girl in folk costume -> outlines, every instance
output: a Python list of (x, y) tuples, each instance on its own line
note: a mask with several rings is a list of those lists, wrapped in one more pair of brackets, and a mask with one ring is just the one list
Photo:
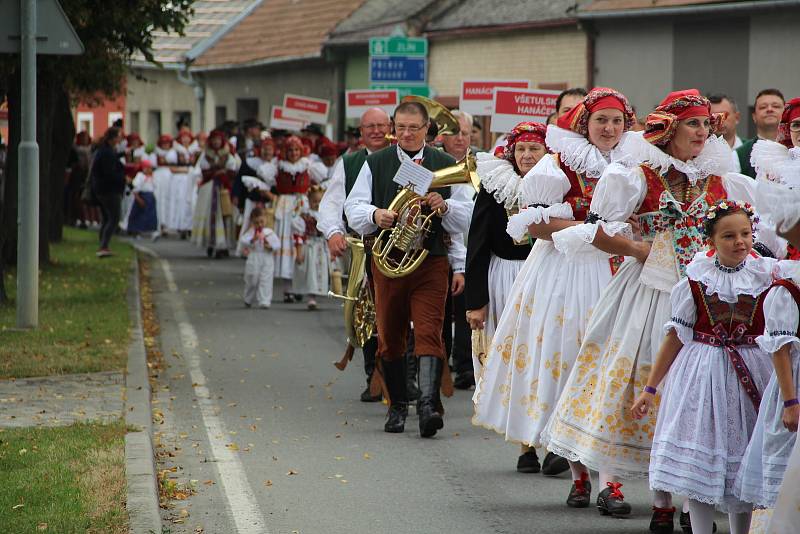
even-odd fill
[(232, 236), (232, 210), (229, 193), (231, 184), (239, 165), (238, 161), (232, 152), (224, 133), (218, 129), (210, 133), (207, 145), (198, 162), (198, 167), (202, 174), (198, 189), (197, 201), (192, 232), (192, 242), (206, 249), (209, 257), (213, 255), (220, 257), (227, 253), (228, 249), (233, 243)]
[[(532, 241), (526, 236), (519, 240), (512, 239), (506, 231), (509, 216), (519, 211), (522, 192), (522, 179), (547, 152), (545, 141), (546, 126), (540, 123), (522, 122), (514, 127), (507, 137), (505, 145), (495, 149), (494, 154), (477, 153), (477, 172), (481, 180), (481, 188), (476, 198), (469, 231), (466, 262), (466, 287), (465, 292), (467, 321), (473, 331), (482, 331), (483, 341), (491, 341), (514, 282), (532, 248)], [(530, 446), (523, 444), (517, 468), (521, 472), (538, 472), (539, 466), (535, 451)], [(480, 378), (483, 364), (479, 355), (485, 355), (488, 347), (482, 346), (473, 352), (474, 373), (481, 385)]]
[(323, 191), (327, 189), (329, 180), (333, 177), (334, 167), (339, 155), (338, 147), (331, 142), (326, 142), (321, 145), (319, 149), (319, 160), (312, 161), (310, 168), (311, 178), (321, 186)]
[[(699, 216), (715, 201), (727, 198), (752, 199), (753, 181), (744, 175), (726, 174), (731, 166), (730, 149), (724, 140), (712, 134), (720, 117), (712, 118), (709, 101), (693, 89), (670, 93), (647, 118), (645, 133), (630, 136), (623, 149), (636, 161), (644, 162), (630, 169), (613, 163), (606, 169), (595, 193), (586, 222), (553, 235), (555, 246), (577, 261), (595, 255), (622, 254), (629, 257), (596, 303), (574, 367), (547, 429), (548, 449), (599, 471), (602, 489), (597, 498), (597, 507), (605, 515), (628, 515), (632, 509), (624, 500), (618, 477), (642, 476), (647, 474), (655, 422), (655, 414), (649, 414), (640, 421), (633, 420), (630, 410), (636, 393), (644, 389), (670, 313), (669, 295), (673, 286), (685, 275), (686, 266), (704, 245)], [(674, 509), (668, 492), (656, 491), (651, 532), (672, 532)], [(631, 240), (629, 218), (636, 214), (642, 240)]]
[(262, 208), (256, 207), (250, 212), (250, 222), (248, 230), (240, 236), (239, 241), (247, 258), (244, 277), (245, 282), (244, 297), (245, 306), (250, 307), (255, 304), (264, 309), (268, 309), (271, 304), (273, 286), (274, 264), (274, 251), (280, 246), (280, 242), (274, 231), (266, 226), (267, 218)]
[(156, 201), (154, 193), (155, 188), (152, 163), (145, 159), (139, 163), (140, 169), (132, 183), (132, 192), (134, 200), (127, 222), (127, 229), (130, 234), (150, 234), (154, 240), (159, 237)]
[(162, 232), (166, 230), (170, 217), (169, 213), (171, 200), (171, 196), (172, 167), (178, 164), (178, 156), (176, 151), (173, 146), (174, 142), (172, 136), (168, 134), (163, 134), (158, 138), (154, 152), (156, 163), (154, 173), (154, 178), (156, 203), (159, 225)]
[(298, 283), (292, 290), (297, 294), (309, 294), (309, 299), (307, 305), (310, 310), (317, 310), (317, 303), (314, 297), (327, 295), (328, 291), (329, 268), (327, 242), (323, 235), (317, 228), (317, 222), (319, 218), (319, 205), (324, 191), (319, 185), (313, 185), (308, 192), (308, 209), (301, 215), (305, 228), (303, 235), (302, 244), (298, 250), (296, 270)]
[[(485, 364), (476, 386), (474, 424), (492, 429), (525, 446), (517, 468), (530, 472), (539, 472), (539, 464), (534, 447), (542, 445), (541, 436), (575, 360), (590, 310), (611, 278), (616, 264), (607, 257), (598, 257), (590, 262), (570, 262), (552, 245), (552, 233), (583, 221), (600, 175), (609, 163), (625, 156), (619, 149), (619, 143), (632, 133), (625, 133), (633, 123), (634, 115), (625, 97), (613, 89), (595, 88), (575, 108), (547, 130), (545, 141), (554, 154), (545, 156), (524, 176), (517, 192), (509, 191), (512, 206), (517, 200), (526, 207), (508, 220), (507, 232), (516, 240), (526, 239), (526, 232), (537, 239), (524, 265), (506, 296), (506, 305), (497, 324)], [(588, 471), (576, 461), (570, 467), (576, 484), (568, 499), (568, 505), (576, 507), (588, 507)], [(569, 468), (563, 458), (549, 454), (544, 463), (545, 474), (556, 474)]]
[(302, 141), (297, 136), (289, 136), (285, 141), (283, 149), (284, 155), (277, 160), (277, 164), (268, 161), (258, 169), (258, 175), (267, 185), (274, 189), (276, 195), (275, 204), (275, 230), (281, 241), (280, 248), (276, 251), (277, 259), (275, 276), (284, 280), (284, 302), (293, 302), (292, 282), (295, 272), (295, 260), (296, 256), (295, 245), (302, 232), (302, 220), (299, 215), (307, 208), (307, 192), (312, 183), (309, 172), (310, 160), (303, 155), (305, 149)]
[[(271, 138), (265, 138), (261, 143), (258, 156), (247, 157), (240, 168), (239, 173), (241, 182), (240, 189), (235, 196), (244, 196), (243, 211), (243, 222), (240, 232), (240, 237), (249, 229), (250, 213), (254, 207), (260, 207), (264, 212), (267, 219), (267, 226), (272, 227), (274, 223), (274, 209), (267, 207), (267, 203), (271, 203), (275, 196), (271, 191), (271, 187), (258, 174), (258, 170), (266, 163), (275, 164), (275, 144)], [(241, 240), (236, 250), (236, 256), (241, 255), (242, 247)]]
[(773, 281), (771, 274), (777, 260), (762, 257), (753, 252), (754, 210), (749, 204), (725, 199), (710, 207), (701, 221), (711, 250), (698, 252), (686, 267), (686, 275), (673, 288), (670, 299), (671, 318), (663, 327), (666, 334), (644, 388), (631, 410), (634, 419), (641, 420), (654, 410), (658, 385), (666, 375), (652, 446), (649, 471), (650, 487), (654, 490), (687, 496), (694, 534), (712, 534), (714, 507), (728, 513), (732, 534), (748, 534), (753, 506), (733, 496), (734, 482), (758, 416), (761, 394), (772, 372), (768, 354), (757, 345), (756, 339), (764, 330), (763, 297)]
[(194, 136), (188, 128), (184, 127), (180, 131), (173, 147), (178, 157), (178, 166), (173, 168), (173, 172), (170, 184), (169, 204), (165, 225), (170, 229), (178, 232), (183, 240), (185, 239), (192, 227), (193, 211), (192, 203), (194, 194), (195, 181), (190, 169), (196, 164), (199, 154), (191, 152), (190, 148), (194, 140)]

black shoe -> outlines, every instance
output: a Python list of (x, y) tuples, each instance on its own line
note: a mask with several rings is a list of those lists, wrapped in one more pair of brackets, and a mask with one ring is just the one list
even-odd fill
[(457, 389), (466, 390), (474, 386), (475, 384), (474, 374), (472, 370), (464, 371), (457, 374), (455, 379), (452, 385)]
[(579, 480), (574, 481), (566, 502), (567, 506), (575, 508), (586, 508), (590, 505), (591, 483), (588, 472), (584, 472)]
[(361, 393), (360, 397), (360, 401), (368, 403), (380, 402), (382, 399), (382, 395), (378, 394), (377, 396), (372, 396), (370, 392), (370, 386), (368, 385), (365, 390)]
[(283, 302), (286, 303), (293, 303), (294, 301), (294, 299), (292, 295), (288, 293), (285, 293), (284, 296)]
[(517, 464), (517, 472), (524, 473), (540, 473), (540, 464), (535, 449), (531, 448), (530, 450), (520, 455)]
[(407, 403), (393, 403), (387, 414), (387, 419), (383, 430), (388, 433), (400, 433), (404, 432), (404, 427), (408, 413), (408, 408)]
[(608, 487), (598, 494), (596, 504), (598, 509), (602, 515), (625, 516), (631, 514), (631, 506), (624, 501), (624, 496), (619, 489), (623, 484), (610, 482), (606, 484)]
[(421, 393), (417, 410), (419, 418), (420, 437), (427, 438), (433, 437), (443, 426), (443, 419), (441, 414), (438, 410), (438, 393), (441, 378), (443, 361), (435, 356), (419, 356), (418, 361), (419, 372), (418, 383)]
[[(692, 534), (692, 529), (690, 515), (688, 512), (681, 512), (679, 518), (679, 524), (682, 530), (686, 534)], [(712, 528), (712, 532), (717, 533), (717, 525), (715, 521)]]
[(543, 461), (542, 466), (542, 474), (548, 476), (556, 476), (569, 470), (570, 468), (568, 461), (564, 458), (557, 455), (551, 452), (548, 452)]
[(660, 508), (653, 506), (653, 513), (649, 527), (649, 531), (659, 534), (672, 534), (674, 531), (674, 515), (676, 511), (674, 507), (668, 508)]

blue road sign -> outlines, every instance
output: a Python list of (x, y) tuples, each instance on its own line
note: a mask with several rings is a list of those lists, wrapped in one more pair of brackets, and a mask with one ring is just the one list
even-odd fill
[(426, 80), (427, 62), (427, 58), (423, 57), (370, 57), (370, 83), (404, 83), (425, 84)]

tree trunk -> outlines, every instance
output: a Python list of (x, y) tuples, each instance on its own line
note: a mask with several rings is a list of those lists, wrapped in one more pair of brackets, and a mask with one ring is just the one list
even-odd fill
[(63, 229), (65, 214), (65, 182), (66, 168), (75, 134), (75, 128), (70, 107), (69, 97), (59, 84), (55, 102), (53, 121), (51, 158), (52, 164), (50, 181), (52, 188), (50, 197), (51, 205), (51, 210), (49, 228), (49, 242), (61, 242), (63, 235)]

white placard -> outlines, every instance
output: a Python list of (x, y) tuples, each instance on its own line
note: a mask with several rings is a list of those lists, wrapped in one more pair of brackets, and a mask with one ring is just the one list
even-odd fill
[(412, 186), (415, 193), (421, 196), (426, 195), (434, 176), (433, 172), (418, 164), (409, 159), (404, 159), (401, 164), (396, 174), (393, 179), (394, 182), (404, 187), (410, 185)]

